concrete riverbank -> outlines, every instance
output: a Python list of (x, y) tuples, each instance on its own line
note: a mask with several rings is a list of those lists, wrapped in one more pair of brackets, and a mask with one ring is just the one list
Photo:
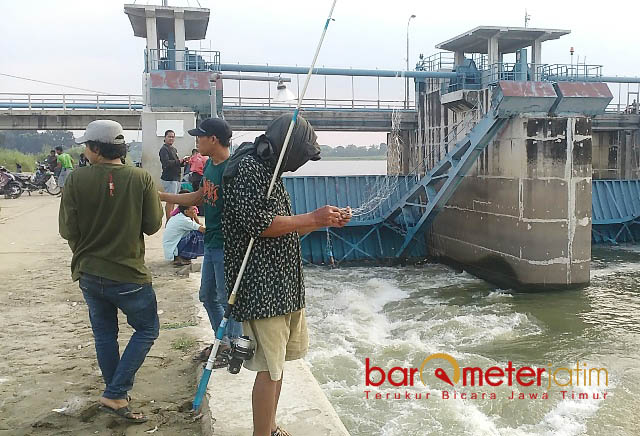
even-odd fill
[[(245, 369), (235, 376), (222, 369), (215, 370), (210, 383), (208, 408), (201, 419), (195, 419), (189, 410), (202, 368), (190, 358), (213, 337), (197, 298), (200, 274), (180, 275), (162, 257), (161, 231), (146, 239), (146, 262), (152, 270), (161, 328), (159, 336), (137, 375), (132, 395), (132, 408), (147, 415), (150, 421), (141, 425), (130, 425), (98, 410), (97, 401), (104, 387), (96, 359), (93, 339), (85, 302), (76, 282), (72, 282), (69, 268), (71, 253), (66, 242), (58, 234), (57, 222), (59, 197), (37, 194), (13, 200), (0, 199), (0, 351), (3, 358), (0, 362), (0, 436), (65, 434), (126, 435), (143, 435), (152, 432), (155, 436), (212, 434), (241, 436), (251, 434), (251, 391), (254, 374)], [(348, 435), (344, 427), (305, 364), (297, 362), (287, 366), (278, 416), (280, 424), (296, 436)], [(132, 331), (120, 313), (120, 346), (122, 351)]]

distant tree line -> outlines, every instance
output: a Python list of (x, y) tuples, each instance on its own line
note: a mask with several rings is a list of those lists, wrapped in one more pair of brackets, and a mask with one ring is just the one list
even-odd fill
[(379, 145), (363, 146), (357, 146), (352, 144), (345, 146), (340, 146), (332, 147), (324, 145), (321, 146), (321, 156), (326, 157), (377, 157), (386, 156), (387, 152), (387, 143), (380, 143)]
[(40, 132), (33, 130), (8, 130), (0, 131), (0, 148), (11, 149), (19, 151), (28, 154), (37, 154), (54, 148), (57, 146), (61, 146), (66, 149), (75, 146), (73, 133), (65, 130), (48, 131)]
[[(18, 151), (27, 154), (35, 154), (46, 153), (57, 146), (62, 146), (64, 150), (75, 147), (74, 138), (72, 131), (61, 130), (40, 132), (33, 130), (6, 130), (0, 132), (0, 148)], [(348, 145), (332, 147), (324, 145), (321, 146), (321, 155), (328, 158), (355, 157), (384, 157), (387, 153), (387, 143), (381, 143), (377, 145), (365, 146)], [(142, 146), (140, 142), (132, 141), (129, 145), (129, 149), (128, 154), (132, 160), (137, 161), (141, 160)]]
[[(36, 161), (43, 161), (52, 149), (60, 145), (65, 151), (69, 152), (77, 163), (79, 155), (84, 151), (84, 146), (75, 144), (72, 132), (63, 130), (38, 132), (34, 130), (11, 130), (9, 131), (0, 131), (0, 165), (4, 166), (12, 171), (16, 171), (16, 164), (20, 164), (25, 172), (34, 172)], [(129, 145), (127, 160), (132, 163), (141, 160), (142, 148), (142, 142), (131, 141)]]

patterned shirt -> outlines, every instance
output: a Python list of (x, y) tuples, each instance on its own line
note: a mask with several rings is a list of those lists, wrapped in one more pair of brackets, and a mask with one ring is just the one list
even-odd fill
[(254, 245), (239, 287), (232, 315), (238, 321), (242, 321), (267, 318), (287, 314), (302, 309), (305, 305), (304, 283), (299, 234), (295, 232), (274, 238), (258, 236), (270, 226), (275, 216), (291, 216), (290, 198), (281, 179), (277, 180), (271, 198), (267, 200), (266, 196), (273, 172), (252, 156), (247, 156), (238, 164), (238, 173), (224, 188), (225, 195), (223, 229), (224, 237), (225, 281), (228, 293), (232, 291), (251, 237), (256, 237)]

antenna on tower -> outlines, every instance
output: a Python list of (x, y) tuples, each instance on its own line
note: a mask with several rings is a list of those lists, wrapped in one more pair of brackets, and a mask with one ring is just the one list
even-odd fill
[(530, 16), (525, 8), (524, 27), (527, 28), (528, 26), (528, 22), (529, 22), (531, 18), (531, 14)]

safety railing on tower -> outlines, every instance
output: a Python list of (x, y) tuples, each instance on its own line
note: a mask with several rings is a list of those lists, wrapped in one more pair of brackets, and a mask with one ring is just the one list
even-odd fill
[(154, 70), (171, 70), (194, 71), (219, 71), (220, 59), (220, 52), (209, 50), (181, 50), (162, 48), (164, 49), (145, 49), (145, 73)]
[(640, 115), (640, 83), (634, 84), (618, 84), (616, 91), (616, 87), (610, 87), (614, 96), (614, 98), (605, 110), (606, 113), (615, 114)]
[(489, 65), (487, 68), (478, 68), (482, 72), (483, 83), (488, 85), (497, 83), (499, 81), (538, 81), (577, 80), (583, 80), (586, 78), (595, 78), (602, 77), (602, 65), (574, 64), (555, 64), (509, 63), (502, 62)]
[(540, 81), (552, 80), (560, 78), (563, 79), (568, 79), (575, 78), (578, 80), (585, 78), (593, 78), (602, 77), (602, 73), (603, 65), (575, 64), (544, 64), (542, 65), (537, 65), (535, 69)]
[(454, 54), (451, 52), (441, 51), (427, 57), (426, 58), (421, 54), (419, 60), (416, 64), (416, 71), (438, 71), (447, 70), (451, 71), (454, 66)]
[(535, 70), (535, 65), (518, 63), (497, 63), (489, 65), (487, 69), (482, 70), (483, 83), (490, 84), (494, 84), (500, 81), (521, 81), (534, 80), (533, 73)]

